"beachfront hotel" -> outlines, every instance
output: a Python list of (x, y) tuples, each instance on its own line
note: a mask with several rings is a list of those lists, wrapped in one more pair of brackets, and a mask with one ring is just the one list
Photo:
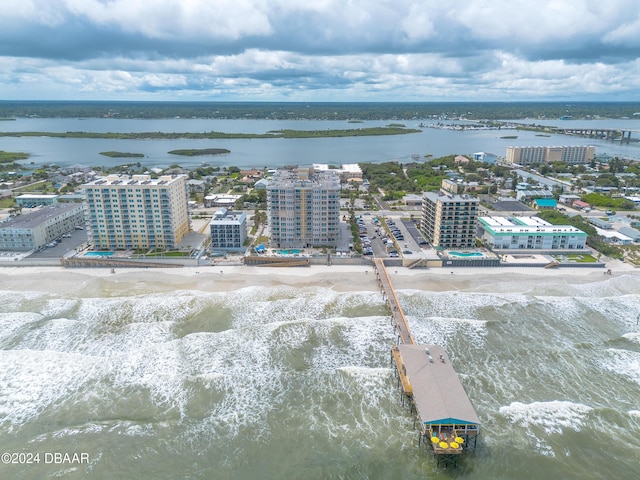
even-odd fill
[(595, 159), (595, 146), (563, 146), (559, 147), (547, 146), (539, 146), (515, 147), (511, 146), (506, 149), (505, 163), (526, 166), (534, 164), (550, 163), (559, 161), (571, 164), (582, 164), (589, 163)]
[(479, 204), (478, 198), (468, 195), (457, 195), (440, 192), (427, 192), (423, 194), (422, 215), (420, 227), (422, 231), (434, 247), (463, 249), (474, 248), (475, 244), (475, 234)]
[(336, 246), (339, 238), (340, 210), (340, 190), (339, 175), (331, 170), (316, 171), (312, 168), (298, 168), (292, 171), (286, 170), (276, 171), (271, 182), (267, 187), (267, 211), (270, 230), (270, 246), (277, 248), (305, 248), (315, 246)]
[(244, 249), (244, 244), (247, 237), (247, 216), (245, 212), (237, 211), (230, 211), (225, 208), (221, 208), (220, 210), (216, 211), (209, 225), (211, 240), (210, 247), (212, 250), (225, 251), (240, 251)]
[(479, 217), (479, 225), (481, 233), (480, 237), (491, 248), (495, 250), (514, 250), (531, 249), (548, 251), (557, 250), (583, 250), (586, 245), (587, 234), (571, 225), (553, 225), (537, 217), (516, 217), (512, 218), (500, 217)]
[(186, 175), (167, 175), (154, 179), (149, 175), (111, 175), (83, 185), (86, 197), (90, 241), (96, 250), (155, 249), (175, 249), (189, 231), (188, 202), (186, 187)]

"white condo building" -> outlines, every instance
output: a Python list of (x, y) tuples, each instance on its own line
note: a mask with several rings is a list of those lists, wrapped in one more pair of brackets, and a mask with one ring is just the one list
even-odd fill
[(317, 172), (312, 168), (299, 168), (293, 171), (280, 170), (275, 173), (271, 182), (267, 187), (267, 204), (271, 246), (277, 248), (304, 248), (314, 246), (336, 246), (339, 238), (340, 212), (340, 190), (339, 175), (331, 170)]
[(525, 166), (534, 164), (551, 163), (557, 161), (565, 162), (571, 164), (581, 164), (588, 163), (594, 160), (595, 156), (595, 146), (562, 146), (558, 147), (548, 146), (537, 146), (515, 147), (507, 147), (505, 159), (506, 163)]
[(235, 251), (239, 251), (244, 248), (244, 244), (247, 238), (247, 216), (245, 212), (234, 211), (230, 211), (225, 208), (221, 208), (220, 210), (216, 211), (209, 225), (211, 239), (210, 250)]
[(515, 218), (497, 217), (479, 217), (479, 224), (482, 233), (481, 237), (493, 250), (520, 250), (525, 249), (548, 250), (583, 250), (586, 245), (587, 234), (571, 225), (553, 225), (537, 217), (519, 217)]
[(90, 239), (96, 250), (153, 249), (175, 249), (189, 231), (188, 202), (186, 187), (186, 175), (166, 175), (155, 179), (148, 175), (111, 175), (83, 185), (86, 195)]

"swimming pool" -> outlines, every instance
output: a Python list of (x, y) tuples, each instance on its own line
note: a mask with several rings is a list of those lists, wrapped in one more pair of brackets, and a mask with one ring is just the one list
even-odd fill
[(447, 253), (451, 256), (466, 257), (480, 257), (484, 256), (482, 253), (478, 252), (461, 252), (451, 251)]
[(296, 249), (290, 249), (288, 250), (277, 250), (276, 253), (284, 255), (294, 254), (298, 254), (302, 253), (302, 250)]
[(88, 252), (83, 255), (85, 257), (109, 257), (113, 256), (115, 252)]

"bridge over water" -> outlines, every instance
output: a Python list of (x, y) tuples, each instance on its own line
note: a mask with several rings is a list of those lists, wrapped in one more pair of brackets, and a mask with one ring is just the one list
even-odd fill
[(557, 128), (554, 130), (558, 133), (569, 135), (576, 135), (586, 137), (615, 141), (619, 141), (622, 143), (628, 143), (632, 141), (631, 133), (640, 133), (640, 130), (631, 129), (609, 128)]

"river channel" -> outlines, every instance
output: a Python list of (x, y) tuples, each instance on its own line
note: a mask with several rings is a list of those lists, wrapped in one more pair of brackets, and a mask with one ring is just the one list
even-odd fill
[[(111, 167), (129, 162), (139, 162), (145, 166), (165, 168), (176, 163), (190, 169), (205, 163), (212, 166), (262, 167), (276, 168), (291, 165), (320, 163), (335, 164), (367, 162), (376, 163), (391, 161), (408, 162), (417, 157), (423, 161), (428, 154), (437, 157), (453, 154), (471, 154), (484, 151), (504, 158), (507, 146), (531, 146), (596, 145), (596, 153), (640, 160), (640, 142), (625, 143), (581, 137), (561, 135), (542, 136), (536, 132), (520, 130), (460, 130), (420, 127), (421, 120), (402, 121), (409, 128), (421, 128), (421, 133), (370, 137), (312, 138), (290, 139), (212, 139), (131, 140), (109, 139), (35, 137), (0, 137), (0, 150), (30, 153), (30, 158), (22, 163), (29, 169), (54, 164), (59, 166), (84, 165)], [(14, 121), (0, 121), (0, 131), (66, 132), (71, 131), (98, 132), (192, 132), (263, 133), (280, 129), (319, 130), (375, 127), (387, 125), (391, 121), (369, 121), (355, 124), (344, 121), (300, 120), (157, 119), (69, 118), (20, 118)], [(590, 128), (624, 128), (640, 132), (640, 119), (629, 120), (545, 121), (523, 120), (519, 122)], [(173, 149), (223, 148), (230, 150), (229, 154), (218, 156), (185, 157), (167, 153)], [(143, 158), (132, 159), (107, 157), (99, 154), (106, 151), (116, 151), (144, 154)], [(633, 137), (638, 138), (640, 133), (633, 133)]]

